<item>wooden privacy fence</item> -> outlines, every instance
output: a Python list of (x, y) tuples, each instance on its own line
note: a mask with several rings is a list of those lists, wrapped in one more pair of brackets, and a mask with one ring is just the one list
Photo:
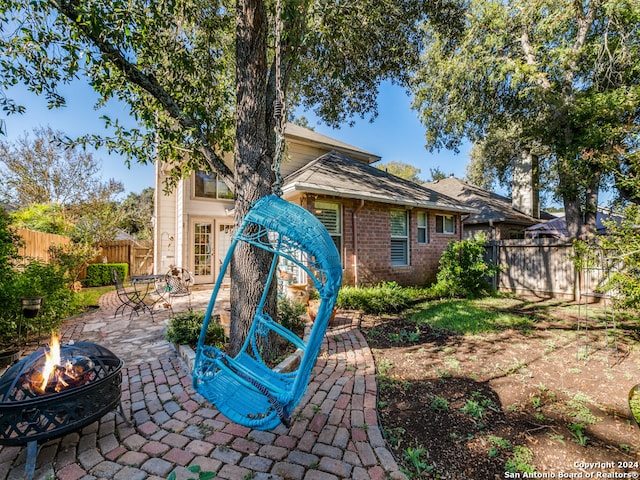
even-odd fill
[(50, 262), (49, 247), (54, 244), (69, 244), (72, 240), (65, 236), (54, 234), (40, 232), (22, 228), (18, 228), (17, 233), (22, 237), (24, 245), (20, 247), (18, 253), (23, 257), (35, 258), (46, 262)]
[[(101, 252), (92, 263), (102, 262), (113, 263), (129, 263), (129, 275), (144, 275), (152, 273), (153, 267), (153, 240), (121, 240), (106, 242), (96, 246)], [(65, 236), (40, 232), (22, 228), (18, 228), (17, 233), (22, 237), (24, 245), (19, 248), (19, 253), (22, 257), (35, 258), (45, 262), (50, 262), (49, 247), (54, 244), (71, 244), (71, 239)], [(82, 271), (79, 277), (84, 278), (86, 272)]]
[(498, 274), (494, 280), (494, 287), (501, 291), (507, 291), (522, 295), (541, 297), (558, 297), (572, 300), (577, 298), (579, 286), (577, 273), (572, 258), (574, 254), (573, 247), (570, 242), (553, 239), (540, 239), (536, 240), (509, 240), (489, 242), (487, 249), (487, 256), (504, 267), (504, 271)]
[(121, 240), (117, 241), (104, 242), (97, 247), (102, 251), (95, 262), (116, 263), (129, 263), (129, 275), (133, 276), (138, 275), (146, 275), (152, 273), (153, 269), (153, 242), (150, 240)]

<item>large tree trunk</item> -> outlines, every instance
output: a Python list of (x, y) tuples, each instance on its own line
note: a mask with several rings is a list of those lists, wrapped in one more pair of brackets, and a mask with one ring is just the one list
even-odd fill
[(589, 178), (580, 182), (586, 184), (581, 196), (578, 187), (578, 182), (575, 178), (575, 174), (571, 175), (561, 173), (559, 179), (564, 201), (566, 225), (569, 237), (573, 239), (580, 238), (585, 238), (596, 233), (596, 221), (599, 185), (600, 181), (600, 173), (591, 169), (587, 169)]
[(575, 172), (571, 165), (571, 161), (563, 158), (558, 158), (558, 171), (559, 189), (562, 195), (565, 212), (565, 219), (567, 231), (570, 238), (578, 238), (581, 232), (582, 220), (582, 211), (578, 183), (575, 178)]
[[(266, 123), (266, 90), (267, 68), (266, 47), (268, 24), (265, 6), (261, 0), (238, 0), (236, 7), (236, 72), (237, 78), (236, 101), (236, 136), (234, 153), (235, 171), (235, 221), (238, 226), (252, 202), (270, 193), (273, 181), (268, 130)], [(235, 252), (231, 267), (231, 310), (230, 353), (235, 354), (239, 351), (250, 325), (267, 278), (271, 256), (262, 250), (239, 244)]]
[(585, 238), (597, 234), (597, 218), (598, 198), (601, 174), (597, 169), (590, 168), (591, 175), (589, 181), (585, 194), (585, 204), (584, 208), (582, 229), (580, 233), (581, 238)]

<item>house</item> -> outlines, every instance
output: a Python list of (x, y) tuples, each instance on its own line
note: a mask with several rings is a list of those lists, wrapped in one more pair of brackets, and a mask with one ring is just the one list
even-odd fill
[[(283, 178), (283, 198), (301, 205), (316, 215), (328, 229), (339, 250), (344, 268), (343, 285), (369, 285), (384, 281), (395, 281), (403, 285), (429, 283), (435, 279), (441, 254), (449, 242), (461, 238), (461, 217), (476, 210), (433, 190), (387, 173), (370, 165), (380, 160), (379, 156), (296, 125), (288, 124), (286, 128), (288, 159), (281, 167)], [(189, 178), (181, 180), (171, 194), (164, 194), (161, 186), (165, 173), (160, 162), (156, 162), (155, 232), (154, 255), (156, 272), (168, 271), (170, 265), (183, 266), (193, 273), (196, 283), (206, 284), (215, 281), (230, 243), (233, 231), (233, 193), (214, 175), (197, 172)]]
[[(534, 239), (547, 238), (552, 238), (566, 240), (570, 238), (568, 232), (566, 224), (566, 219), (563, 215), (562, 217), (557, 217), (547, 222), (539, 223), (528, 227), (525, 231), (526, 238)], [(621, 215), (613, 213), (610, 209), (603, 207), (598, 207), (596, 214), (596, 234), (601, 235), (607, 233), (607, 225), (613, 222), (620, 224), (623, 218)]]
[(14, 205), (9, 203), (4, 202), (0, 202), (0, 211), (4, 211), (5, 213), (9, 214), (13, 213), (19, 209)]
[(463, 238), (471, 238), (479, 233), (483, 233), (491, 240), (505, 240), (525, 238), (525, 229), (541, 222), (556, 218), (545, 212), (534, 211), (526, 212), (526, 208), (517, 204), (517, 200), (493, 193), (467, 183), (450, 175), (450, 177), (444, 179), (426, 183), (425, 186), (430, 189), (453, 198), (462, 204), (477, 209), (477, 212), (463, 217)]

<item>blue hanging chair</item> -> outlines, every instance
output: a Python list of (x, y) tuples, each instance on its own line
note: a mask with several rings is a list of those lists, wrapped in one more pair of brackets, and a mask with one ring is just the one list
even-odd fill
[[(230, 420), (248, 427), (263, 430), (271, 429), (282, 423), (288, 426), (290, 415), (304, 394), (337, 298), (342, 276), (342, 270), (339, 254), (331, 237), (320, 221), (310, 212), (275, 195), (269, 195), (254, 202), (235, 234), (218, 276), (205, 316), (197, 348), (194, 366), (193, 383), (195, 390), (213, 404)], [(245, 242), (274, 254), (267, 283), (264, 288), (246, 339), (240, 351), (235, 357), (231, 357), (215, 347), (203, 344), (222, 281), (238, 242)], [(303, 270), (317, 289), (321, 301), (316, 318), (309, 334), (304, 340), (272, 319), (263, 310), (271, 282), (281, 261), (287, 261)], [(301, 351), (300, 363), (292, 372), (281, 372), (268, 366), (260, 354), (261, 344), (276, 335), (291, 343)]]

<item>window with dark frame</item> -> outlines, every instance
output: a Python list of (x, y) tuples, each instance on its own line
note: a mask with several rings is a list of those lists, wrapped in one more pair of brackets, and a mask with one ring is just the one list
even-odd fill
[(428, 212), (417, 212), (417, 244), (425, 244), (429, 243), (428, 230)]
[(199, 198), (220, 199), (233, 199), (233, 193), (221, 179), (215, 174), (211, 174), (200, 171), (196, 171), (195, 176), (195, 197)]
[(455, 234), (456, 232), (455, 221), (455, 217), (452, 215), (436, 215), (436, 232), (446, 234)]

